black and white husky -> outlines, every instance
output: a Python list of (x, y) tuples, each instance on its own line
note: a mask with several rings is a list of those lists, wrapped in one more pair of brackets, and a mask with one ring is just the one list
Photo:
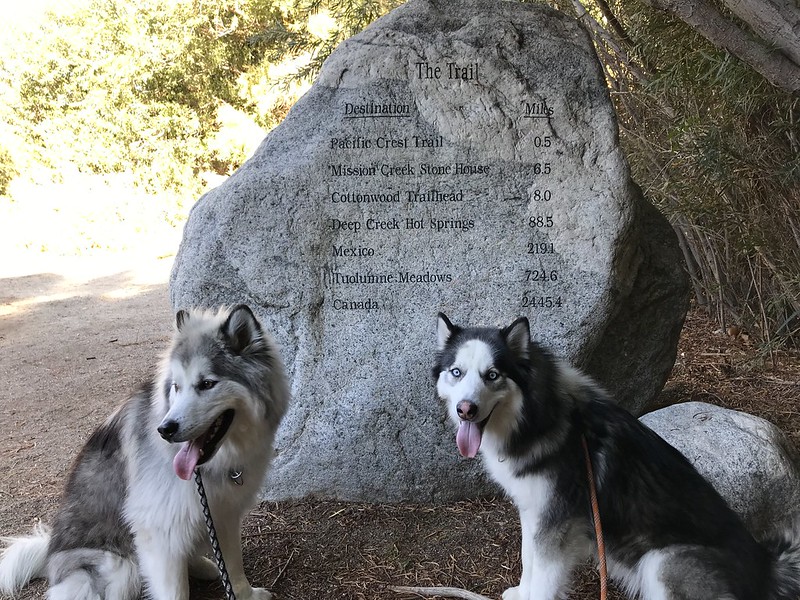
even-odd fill
[(522, 582), (504, 593), (503, 600), (549, 600), (562, 597), (576, 565), (596, 553), (582, 436), (586, 438), (593, 466), (610, 575), (629, 595), (651, 600), (795, 600), (800, 597), (800, 544), (796, 530), (759, 544), (717, 492), (680, 453), (627, 412), (613, 404), (589, 378), (555, 359), (531, 339), (528, 320), (522, 317), (503, 329), (458, 327), (440, 313), (438, 320), (438, 350), (434, 372), (438, 393), (457, 427), (456, 442), (461, 456), (474, 457), (481, 451), (486, 468), (513, 500), (520, 512), (522, 536)]
[(4, 539), (8, 544), (0, 562), (0, 593), (13, 595), (35, 576), (49, 578), (48, 600), (131, 600), (139, 598), (143, 584), (152, 600), (189, 600), (188, 574), (209, 580), (218, 577), (216, 566), (206, 556), (209, 544), (202, 509), (192, 475), (196, 468), (201, 472), (219, 542), (236, 597), (240, 600), (268, 600), (272, 594), (261, 588), (252, 588), (243, 572), (240, 528), (242, 519), (256, 499), (270, 461), (275, 432), (287, 406), (289, 394), (281, 362), (276, 349), (249, 308), (243, 305), (214, 312), (178, 312), (175, 336), (157, 377), (120, 407), (90, 437), (75, 462), (51, 528), (39, 527), (32, 537)]

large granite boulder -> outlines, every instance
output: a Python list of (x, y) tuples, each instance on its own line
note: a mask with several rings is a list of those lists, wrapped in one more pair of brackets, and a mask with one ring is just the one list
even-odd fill
[(774, 424), (752, 415), (700, 402), (689, 402), (666, 407), (643, 416), (639, 419), (682, 453), (715, 488), (744, 520), (752, 532), (757, 535), (785, 525), (800, 506), (800, 456), (788, 439)]
[(266, 491), (268, 498), (316, 496), (372, 501), (444, 501), (487, 492), (477, 464), (459, 461), (444, 410), (435, 402), (430, 367), (435, 346), (435, 315), (440, 309), (461, 323), (501, 325), (526, 314), (538, 339), (558, 354), (594, 373), (630, 409), (639, 413), (660, 390), (672, 365), (689, 292), (678, 246), (668, 223), (640, 197), (619, 146), (615, 116), (589, 36), (575, 21), (544, 6), (483, 0), (412, 0), (341, 45), (326, 62), (316, 83), (261, 145), (255, 155), (224, 184), (201, 198), (191, 212), (170, 283), (174, 307), (246, 302), (263, 318), (282, 346), (295, 399), (278, 437), (278, 452)]

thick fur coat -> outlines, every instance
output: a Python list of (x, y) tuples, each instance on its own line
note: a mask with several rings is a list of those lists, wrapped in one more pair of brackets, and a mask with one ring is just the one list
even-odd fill
[(598, 497), (610, 575), (629, 595), (650, 600), (797, 600), (800, 590), (800, 543), (793, 527), (769, 539), (757, 541), (719, 494), (677, 450), (609, 399), (591, 379), (556, 359), (531, 339), (528, 321), (522, 317), (504, 329), (462, 327), (452, 324), (445, 315), (438, 315), (438, 351), (434, 368), (437, 391), (457, 429), (457, 447), (463, 456), (473, 457), (480, 452), (489, 475), (504, 488), (519, 509), (522, 534), (522, 577), (519, 585), (504, 592), (503, 600), (553, 600), (566, 594), (574, 567), (597, 553), (582, 440), (588, 444)]
[(38, 528), (31, 537), (5, 539), (7, 546), (0, 561), (0, 592), (13, 595), (33, 577), (49, 578), (48, 600), (135, 600), (144, 588), (152, 600), (189, 600), (188, 575), (214, 580), (218, 575), (216, 565), (207, 557), (209, 547), (205, 523), (193, 476), (195, 469), (201, 472), (222, 552), (238, 600), (268, 600), (270, 592), (250, 585), (243, 571), (240, 532), (242, 518), (256, 500), (273, 453), (273, 438), (289, 401), (288, 387), (276, 348), (248, 307), (243, 305), (214, 312), (178, 312), (173, 342), (153, 380), (131, 397), (92, 434), (74, 463), (52, 526)]

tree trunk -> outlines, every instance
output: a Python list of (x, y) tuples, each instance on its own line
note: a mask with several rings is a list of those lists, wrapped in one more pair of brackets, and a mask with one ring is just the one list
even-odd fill
[(709, 0), (646, 0), (652, 7), (666, 12), (680, 19), (692, 27), (717, 47), (723, 48), (747, 63), (774, 85), (791, 93), (800, 94), (800, 60), (793, 58), (800, 47), (800, 29), (796, 30), (800, 21), (800, 12), (793, 0), (723, 0), (737, 16), (746, 21), (757, 34), (765, 36), (765, 40), (758, 39), (727, 18)]
[(723, 0), (724, 4), (737, 16), (748, 24), (756, 34), (782, 52), (796, 65), (800, 65), (800, 6), (793, 0)]

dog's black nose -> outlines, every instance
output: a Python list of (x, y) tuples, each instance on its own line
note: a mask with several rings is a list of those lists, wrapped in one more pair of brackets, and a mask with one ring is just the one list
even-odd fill
[(459, 417), (463, 420), (470, 421), (474, 419), (478, 412), (478, 407), (475, 403), (468, 401), (462, 401), (457, 404), (457, 413)]
[(178, 421), (172, 420), (162, 422), (162, 424), (156, 429), (159, 433), (165, 440), (170, 441), (177, 431), (179, 427)]

